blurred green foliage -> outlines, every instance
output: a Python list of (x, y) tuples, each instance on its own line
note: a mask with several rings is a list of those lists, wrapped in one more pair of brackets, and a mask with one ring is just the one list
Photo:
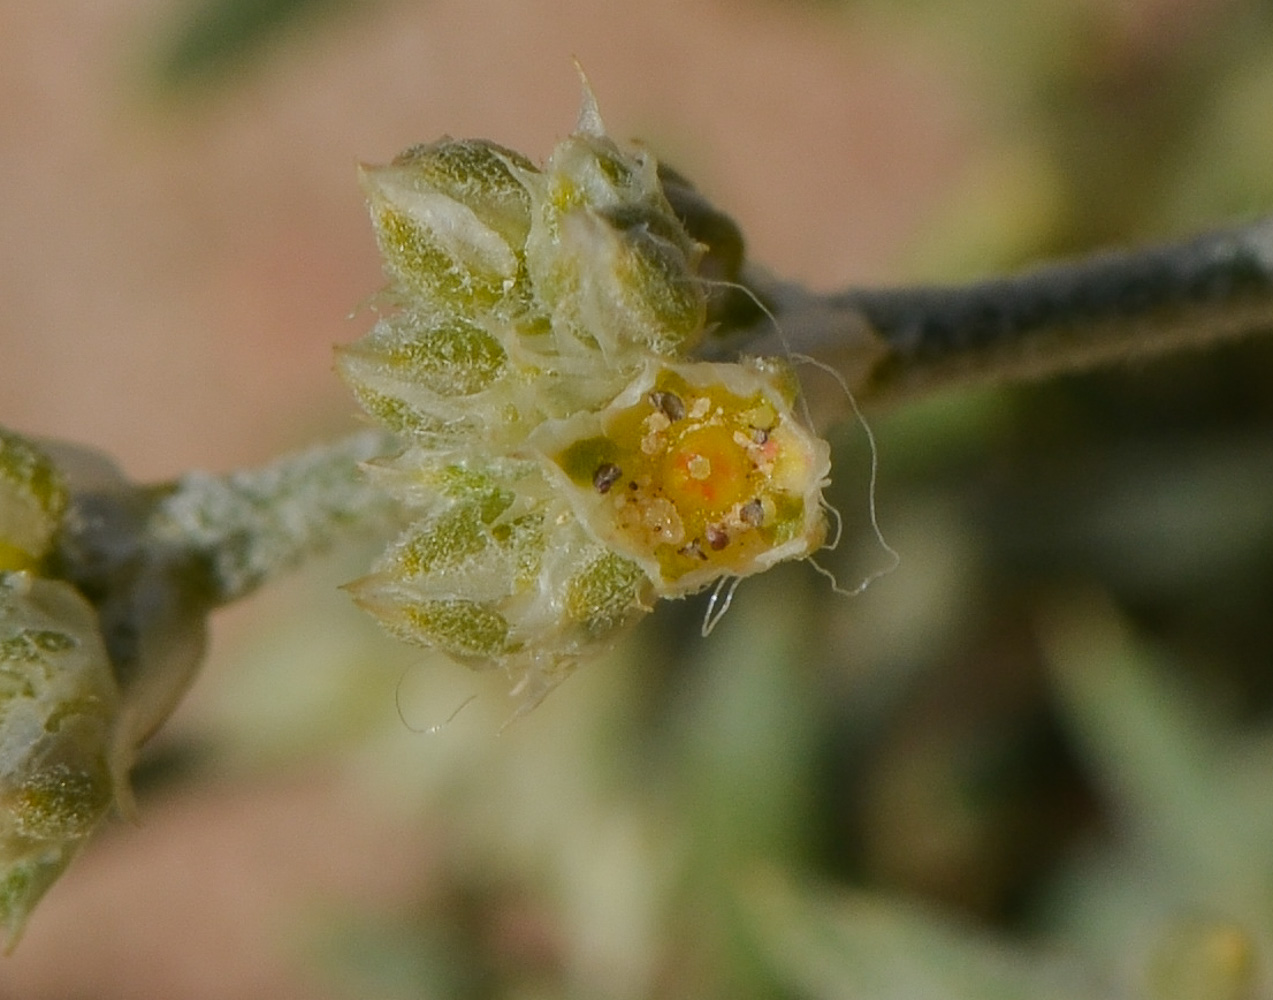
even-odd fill
[(265, 60), (282, 45), (312, 31), (324, 17), (367, 3), (354, 4), (349, 0), (178, 0), (167, 13), (168, 27), (157, 34), (161, 40), (151, 51), (150, 64), (155, 83), (162, 95), (173, 97), (220, 86)]
[(1171, 3), (1150, 0), (1113, 4), (1051, 2), (1021, 5), (1007, 0), (909, 0), (899, 3), (858, 0), (847, 8), (887, 22), (903, 36), (915, 36), (940, 48), (984, 102), (987, 137), (944, 216), (934, 219), (932, 235), (914, 260), (923, 277), (935, 280), (974, 276), (1052, 256), (1141, 239), (1165, 238), (1226, 219), (1266, 213), (1273, 202), (1273, 173), (1267, 168), (1273, 147), (1273, 64), (1269, 57), (1273, 28), (1273, 7), (1259, 0)]
[[(801, 565), (746, 583), (713, 637), (701, 640), (702, 599), (665, 608), (614, 656), (585, 668), (531, 716), (495, 737), (510, 711), (495, 682), (394, 649), (326, 591), (328, 577), (297, 583), (295, 618), (245, 645), (218, 712), (224, 757), (245, 767), (337, 746), (361, 747), (373, 783), (418, 814), (440, 842), (437, 887), (411, 920), (385, 927), (343, 913), (314, 933), (332, 978), (360, 997), (783, 997), (930, 1000), (1083, 997), (1232, 1000), (1270, 995), (1273, 949), (1273, 345), (1249, 343), (1115, 371), (933, 399), (875, 419), (881, 458), (880, 519), (904, 563), (860, 598), (846, 601)], [(836, 10), (847, 32), (863, 16), (936, 42), (977, 81), (989, 138), (949, 204), (917, 242), (909, 276), (948, 281), (1066, 252), (1155, 238), (1273, 205), (1273, 6), (1253, 2), (1100, 4), (859, 0)], [(838, 436), (834, 499), (846, 518), (840, 550), (821, 560), (849, 585), (882, 559), (867, 525), (863, 439), (848, 426)], [(434, 734), (417, 736), (382, 709), (400, 678), (404, 716), (416, 725), (439, 723), (475, 688), (483, 696)]]

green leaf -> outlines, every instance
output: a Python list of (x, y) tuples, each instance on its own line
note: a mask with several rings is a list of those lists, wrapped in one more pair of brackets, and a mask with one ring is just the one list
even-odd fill
[(199, 3), (174, 4), (175, 29), (159, 47), (154, 58), (154, 75), (161, 88), (170, 92), (178, 92), (195, 87), (219, 84), (251, 62), (263, 59), (289, 31), (350, 4), (345, 0), (204, 0)]
[(800, 996), (816, 1000), (1096, 1000), (1101, 994), (1079, 983), (1071, 970), (1022, 949), (1014, 948), (916, 906), (862, 893), (817, 891), (794, 885), (772, 874), (756, 879), (745, 894), (744, 905), (757, 946), (771, 965), (777, 978)]

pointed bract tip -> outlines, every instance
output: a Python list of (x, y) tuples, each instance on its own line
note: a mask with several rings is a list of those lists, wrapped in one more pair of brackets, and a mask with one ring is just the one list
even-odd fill
[(580, 79), (582, 94), (581, 106), (576, 127), (576, 133), (591, 135), (600, 137), (606, 134), (605, 128), (600, 113), (596, 98), (586, 74), (578, 59), (574, 59), (574, 63)]

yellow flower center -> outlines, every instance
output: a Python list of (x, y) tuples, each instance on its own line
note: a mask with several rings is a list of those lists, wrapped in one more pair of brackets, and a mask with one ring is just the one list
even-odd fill
[[(576, 442), (554, 457), (556, 462), (577, 485), (592, 495), (593, 527), (636, 559), (656, 562), (663, 582), (689, 590), (723, 573), (745, 575), (756, 570), (766, 553), (811, 530), (804, 499), (821, 470), (807, 432), (780, 413), (762, 392), (743, 397), (714, 382), (695, 386), (681, 374), (666, 368), (639, 402), (611, 412), (604, 422), (605, 435)], [(812, 523), (820, 532), (821, 518)], [(821, 540), (810, 538), (810, 549)]]

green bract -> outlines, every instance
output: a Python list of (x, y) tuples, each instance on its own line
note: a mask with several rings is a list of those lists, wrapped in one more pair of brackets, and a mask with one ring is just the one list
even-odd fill
[(132, 748), (120, 745), (120, 694), (101, 635), (97, 612), (70, 582), (49, 578), (49, 559), (69, 501), (64, 477), (50, 457), (27, 439), (0, 428), (0, 937), (12, 948), (34, 906), (118, 800), (128, 798), (126, 771)]
[(686, 360), (704, 334), (706, 294), (696, 271), (704, 249), (689, 237), (664, 195), (654, 158), (645, 151), (622, 151), (606, 134), (588, 93), (577, 131), (556, 147), (542, 169), (492, 142), (447, 139), (410, 149), (387, 166), (363, 168), (362, 177), (390, 285), (392, 309), (362, 340), (338, 350), (338, 367), (364, 409), (408, 441), (402, 453), (369, 469), (382, 485), (416, 512), (415, 521), (351, 593), (395, 634), (475, 665), (501, 665), (513, 674), (530, 705), (570, 671), (581, 655), (603, 648), (661, 597), (678, 596), (812, 552), (826, 534), (820, 493), (829, 467), (828, 449), (794, 418), (789, 370), (779, 363), (708, 364)]
[(99, 632), (96, 613), (69, 583), (31, 576), (28, 572), (0, 573), (0, 929), (12, 946), (30, 911), (125, 790), (124, 760), (114, 738), (120, 698)]
[(0, 428), (0, 571), (33, 568), (46, 554), (61, 520), (67, 501), (65, 484), (51, 461), (34, 444), (19, 436)]

